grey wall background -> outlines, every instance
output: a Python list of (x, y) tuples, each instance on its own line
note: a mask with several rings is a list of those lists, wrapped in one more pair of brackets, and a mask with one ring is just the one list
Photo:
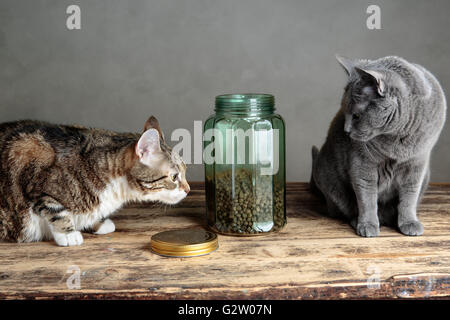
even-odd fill
[[(264, 92), (275, 94), (278, 112), (287, 120), (287, 180), (310, 180), (310, 145), (323, 143), (330, 122), (338, 108), (346, 77), (333, 57), (335, 53), (357, 58), (375, 58), (387, 55), (398, 55), (425, 66), (437, 76), (446, 92), (450, 92), (450, 29), (449, 24), (450, 0), (413, 1), (309, 0), (302, 1), (270, 0), (128, 0), (71, 0), (1, 0), (0, 5), (0, 121), (31, 118), (64, 123), (76, 123), (122, 131), (140, 131), (147, 117), (152, 114), (158, 118), (167, 136), (176, 128), (193, 129), (193, 120), (204, 120), (213, 112), (214, 95), (235, 92)], [(450, 125), (447, 125), (435, 149), (432, 166), (432, 181), (450, 181)], [(375, 31), (366, 29), (366, 8), (370, 3), (381, 6), (382, 30)], [(81, 8), (81, 31), (69, 31), (66, 27), (66, 7), (77, 3)], [(188, 178), (195, 180), (203, 179), (202, 165), (191, 165)]]

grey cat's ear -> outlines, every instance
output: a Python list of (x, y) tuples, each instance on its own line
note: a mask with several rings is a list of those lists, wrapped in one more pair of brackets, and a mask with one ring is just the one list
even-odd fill
[(146, 122), (144, 126), (144, 132), (152, 128), (157, 130), (162, 140), (164, 140), (164, 136), (159, 124), (158, 120), (153, 116), (150, 116), (148, 120)]
[(336, 58), (339, 63), (344, 69), (347, 73), (349, 75), (351, 74), (354, 69), (355, 65), (355, 62), (352, 60), (336, 54)]
[(384, 74), (378, 71), (364, 69), (362, 68), (355, 67), (355, 70), (363, 77), (367, 77), (372, 80), (375, 85), (376, 85), (377, 91), (380, 96), (384, 96), (386, 91), (386, 87), (385, 78)]
[(159, 159), (159, 154), (161, 150), (160, 143), (160, 137), (158, 132), (156, 129), (150, 128), (143, 133), (140, 138), (136, 146), (136, 153), (142, 163), (150, 166), (157, 159)]

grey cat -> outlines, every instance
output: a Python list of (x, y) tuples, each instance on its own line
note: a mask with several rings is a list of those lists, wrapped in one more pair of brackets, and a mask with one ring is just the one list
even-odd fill
[(379, 224), (397, 227), (405, 235), (415, 236), (423, 234), (424, 229), (416, 214), (417, 206), (429, 182), (430, 170), (430, 155), (442, 129), (446, 118), (446, 101), (444, 93), (438, 81), (428, 70), (419, 65), (411, 63), (400, 57), (391, 56), (373, 60), (351, 60), (338, 56), (336, 57), (348, 74), (348, 80), (342, 100), (340, 109), (331, 123), (326, 141), (320, 151), (314, 146), (312, 150), (313, 164), (310, 184), (312, 189), (320, 194), (326, 200), (329, 216), (346, 218), (360, 236), (373, 237), (379, 235)]

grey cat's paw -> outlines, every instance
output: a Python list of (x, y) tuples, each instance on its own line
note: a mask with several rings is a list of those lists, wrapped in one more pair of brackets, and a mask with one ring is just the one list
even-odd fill
[(408, 221), (398, 226), (400, 230), (404, 235), (413, 236), (419, 236), (423, 234), (424, 230), (423, 225), (418, 221)]
[(359, 236), (366, 237), (374, 237), (378, 236), (379, 232), (379, 226), (375, 224), (368, 222), (364, 223), (358, 223), (356, 228), (356, 232)]

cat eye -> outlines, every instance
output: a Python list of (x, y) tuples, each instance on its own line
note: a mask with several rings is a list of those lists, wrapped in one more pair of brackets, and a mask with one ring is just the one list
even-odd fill
[(178, 178), (179, 174), (178, 173), (174, 173), (176, 174), (171, 175), (171, 180), (174, 182), (176, 182)]
[(168, 177), (167, 176), (163, 176), (153, 180), (139, 179), (137, 180), (140, 185), (146, 188), (149, 188), (154, 189), (153, 183), (154, 184), (159, 181), (164, 179)]
[(353, 113), (353, 119), (357, 120), (361, 118), (359, 117), (361, 117), (359, 113), (355, 113), (354, 115)]

